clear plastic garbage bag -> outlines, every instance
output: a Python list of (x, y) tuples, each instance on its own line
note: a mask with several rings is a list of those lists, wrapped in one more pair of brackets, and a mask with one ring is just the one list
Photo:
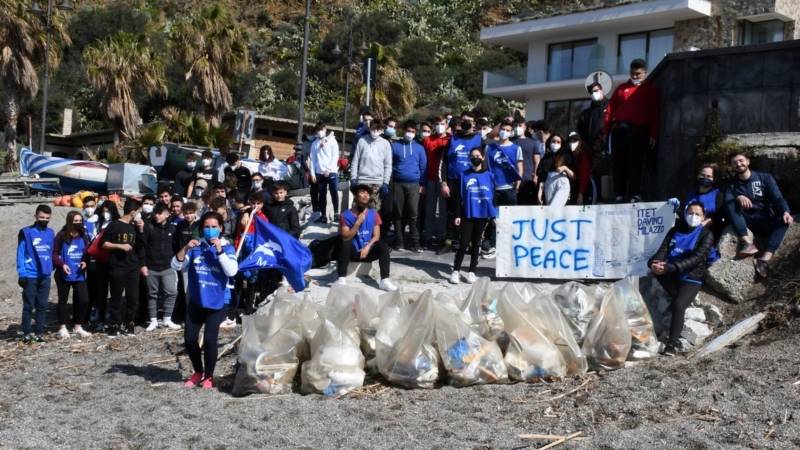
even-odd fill
[(337, 323), (331, 319), (325, 318), (310, 345), (311, 359), (302, 364), (301, 379), (301, 392), (305, 394), (318, 393), (328, 396), (339, 396), (359, 387), (363, 386), (365, 376), (364, 367), (364, 357), (360, 350), (357, 336), (355, 314), (351, 311), (348, 315), (340, 314), (335, 318), (341, 322)]
[(501, 336), (504, 331), (503, 323), (497, 311), (497, 302), (499, 297), (500, 289), (492, 288), (488, 277), (480, 277), (472, 286), (460, 309), (468, 315), (471, 324), (480, 335), (485, 338), (491, 340), (496, 340)]
[(637, 360), (651, 358), (657, 356), (660, 345), (655, 330), (652, 318), (648, 308), (639, 290), (638, 278), (628, 277), (614, 284), (613, 288), (616, 295), (620, 295), (632, 340), (631, 350), (628, 359)]
[(434, 318), (432, 293), (428, 290), (423, 293), (417, 302), (400, 306), (396, 313), (392, 308), (386, 308), (383, 313), (376, 336), (376, 363), (379, 371), (387, 381), (409, 388), (432, 388), (439, 377), (439, 358), (434, 343)]
[(479, 384), (506, 382), (508, 377), (501, 350), (496, 342), (485, 339), (472, 329), (468, 321), (468, 317), (443, 295), (437, 296), (434, 306), (434, 316), (435, 342), (451, 385), (460, 387)]
[(569, 324), (571, 330), (578, 344), (582, 344), (592, 319), (597, 312), (601, 298), (598, 298), (593, 290), (577, 282), (572, 281), (564, 284), (555, 289), (552, 293), (552, 298), (554, 302), (559, 308)]
[(604, 294), (598, 311), (589, 326), (583, 344), (583, 351), (591, 368), (598, 369), (615, 370), (623, 367), (631, 347), (631, 335), (626, 316), (622, 297), (619, 292), (619, 287), (615, 285)]

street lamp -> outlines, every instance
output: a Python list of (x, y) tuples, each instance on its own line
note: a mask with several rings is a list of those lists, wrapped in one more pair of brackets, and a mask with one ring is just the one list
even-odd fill
[[(42, 109), (40, 143), (40, 153), (44, 153), (45, 147), (46, 119), (48, 99), (49, 79), (49, 60), (48, 58), (50, 34), (52, 30), (51, 21), (53, 9), (53, 0), (47, 0), (47, 7), (44, 11), (37, 1), (33, 0), (30, 8), (30, 12), (44, 19), (45, 23), (44, 60), (43, 89), (43, 102)], [(64, 11), (69, 11), (74, 9), (70, 0), (62, 0), (57, 9)]]
[(301, 80), (299, 96), (298, 121), (297, 142), (298, 145), (302, 145), (302, 137), (304, 129), (304, 105), (306, 89), (307, 68), (308, 58), (309, 36), (309, 24), (311, 12), (311, 4), (312, 0), (306, 0), (306, 4), (304, 22), (304, 36), (302, 56), (301, 67)]

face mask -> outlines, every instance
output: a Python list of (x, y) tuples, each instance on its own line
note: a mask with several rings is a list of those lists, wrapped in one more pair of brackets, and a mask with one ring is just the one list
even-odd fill
[(593, 101), (601, 101), (603, 98), (603, 93), (600, 91), (596, 91), (591, 93), (591, 97)]
[(370, 134), (373, 139), (378, 139), (381, 135), (382, 133), (379, 131), (371, 131)]
[(702, 221), (702, 220), (701, 216), (694, 214), (689, 213), (691, 214), (686, 214), (685, 218), (687, 223), (690, 227), (694, 228), (700, 225)]
[(255, 181), (257, 182), (253, 182), (253, 188), (256, 189), (261, 189), (262, 185), (263, 185), (263, 181)]
[(41, 228), (45, 228), (48, 226), (49, 222), (49, 220), (37, 220), (36, 223), (37, 226)]
[(325, 138), (326, 136), (326, 130), (321, 130), (317, 132), (317, 137), (321, 139)]
[(111, 220), (111, 214), (108, 212), (104, 212), (103, 215), (103, 220), (107, 222)]
[(362, 212), (366, 209), (366, 207), (362, 205), (358, 204), (356, 204), (356, 208), (357, 212), (361, 213)]
[(203, 229), (203, 235), (205, 240), (210, 243), (211, 240), (214, 239), (218, 238), (220, 235), (220, 229), (216, 228), (207, 227)]
[(440, 124), (436, 124), (438, 125), (435, 125), (435, 130), (436, 134), (441, 135), (445, 133), (446, 129), (445, 125)]
[(203, 166), (207, 168), (211, 166), (212, 160), (210, 159), (203, 159), (202, 162), (203, 162)]
[(700, 187), (709, 187), (713, 186), (714, 182), (713, 180), (706, 178), (698, 178), (697, 182)]
[(91, 216), (94, 214), (95, 210), (95, 208), (93, 207), (87, 207), (85, 208), (84, 209), (84, 214), (87, 216)]
[(415, 134), (410, 132), (406, 132), (404, 135), (404, 140), (407, 142), (409, 142), (413, 140), (415, 136)]
[(579, 142), (570, 142), (569, 145), (571, 150), (574, 151), (578, 148), (579, 144)]
[(524, 133), (525, 129), (522, 127), (517, 127), (516, 126), (515, 131), (516, 136), (521, 137), (525, 134)]
[(145, 214), (149, 214), (153, 212), (154, 206), (149, 204), (143, 204), (142, 207), (142, 209)]
[(481, 137), (485, 139), (487, 135), (491, 132), (491, 129), (487, 128), (483, 128), (485, 129), (481, 129)]
[(461, 122), (461, 130), (464, 132), (471, 130), (473, 125), (471, 121), (465, 120)]
[(186, 167), (187, 165), (187, 169), (192, 170), (194, 170), (196, 166), (196, 161), (190, 161), (192, 162), (187, 162)]
[(475, 167), (477, 167), (481, 165), (482, 161), (483, 160), (479, 157), (472, 157), (470, 158), (471, 164)]
[(391, 137), (395, 137), (396, 135), (396, 129), (393, 127), (387, 127), (385, 130), (385, 132), (386, 136)]
[(510, 138), (512, 133), (504, 129), (499, 131), (499, 139), (502, 141), (504, 141)]
[(422, 132), (421, 134), (423, 138), (430, 137), (431, 133), (432, 132)]
[(550, 149), (552, 152), (556, 152), (560, 150), (561, 146), (561, 144), (555, 143), (551, 143), (550, 145)]
[(630, 80), (633, 85), (637, 86), (641, 84), (643, 80), (641, 79), (632, 79)]

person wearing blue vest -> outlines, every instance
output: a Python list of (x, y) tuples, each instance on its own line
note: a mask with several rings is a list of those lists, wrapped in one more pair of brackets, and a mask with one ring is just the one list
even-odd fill
[[(35, 211), (35, 224), (21, 229), (18, 235), (18, 242), (16, 263), (18, 275), (18, 284), (22, 288), (23, 306), (21, 325), (23, 335), (22, 339), (24, 343), (44, 342), (43, 334), (46, 322), (46, 313), (53, 269), (52, 255), (54, 242), (54, 233), (48, 226), (52, 212), (50, 207), (46, 205), (38, 205)], [(32, 320), (34, 316), (36, 321), (35, 334), (32, 334)]]
[(354, 207), (343, 212), (340, 218), (340, 245), (338, 256), (337, 272), (339, 277), (337, 281), (340, 284), (346, 284), (347, 269), (350, 262), (366, 262), (379, 261), (380, 275), (379, 288), (386, 291), (395, 291), (398, 287), (390, 280), (390, 251), (388, 246), (381, 238), (381, 218), (375, 209), (369, 208), (370, 198), (372, 190), (369, 185), (357, 185), (354, 190)]
[(702, 225), (705, 218), (705, 209), (701, 203), (689, 203), (683, 219), (668, 232), (658, 250), (648, 262), (649, 268), (672, 299), (670, 307), (672, 316), (669, 337), (663, 352), (665, 355), (672, 356), (681, 350), (680, 336), (683, 330), (686, 310), (701, 289), (708, 265), (708, 258), (713, 245), (713, 235), (710, 230)]
[[(89, 243), (85, 229), (83, 216), (77, 211), (72, 211), (67, 214), (65, 225), (55, 237), (53, 252), (53, 259), (56, 270), (55, 275), (58, 297), (57, 315), (59, 324), (58, 337), (63, 340), (70, 337), (67, 326), (72, 324), (74, 333), (80, 337), (88, 337), (92, 334), (83, 329), (83, 325), (87, 322), (88, 315), (89, 295), (86, 280), (86, 273), (88, 258), (87, 250)], [(70, 289), (73, 293), (73, 314), (71, 320), (68, 308), (68, 304)]]
[(705, 218), (703, 225), (711, 229), (715, 238), (715, 242), (718, 240), (726, 224), (726, 221), (723, 214), (723, 194), (720, 188), (715, 185), (715, 166), (711, 164), (704, 164), (700, 169), (697, 176), (695, 189), (690, 192), (684, 204), (697, 203), (703, 204), (705, 211)]
[(483, 141), (480, 133), (474, 133), (475, 119), (473, 114), (465, 111), (461, 115), (460, 128), (451, 138), (447, 149), (441, 160), (440, 175), (440, 182), (442, 182), (442, 194), (447, 200), (447, 211), (448, 215), (447, 230), (447, 238), (444, 245), (438, 253), (445, 253), (450, 249), (457, 232), (454, 220), (459, 214), (461, 206), (461, 177), (470, 167), (470, 153), (471, 149), (482, 147)]
[(464, 256), (469, 246), (471, 250), (469, 270), (465, 278), (468, 283), (474, 283), (477, 279), (475, 272), (477, 265), (481, 238), (488, 221), (496, 217), (497, 213), (494, 204), (494, 195), (496, 187), (493, 173), (486, 168), (483, 148), (475, 147), (469, 153), (471, 167), (461, 177), (460, 195), (461, 201), (458, 215), (454, 221), (455, 225), (461, 227), (461, 233), (459, 246), (456, 252), (452, 273), (449, 279), (450, 283), (457, 284), (460, 280), (460, 271)]
[[(496, 184), (496, 189), (494, 197), (494, 206), (513, 206), (517, 204), (517, 191), (521, 183), (524, 170), (523, 155), (521, 147), (510, 140), (514, 135), (514, 121), (508, 120), (502, 123), (498, 131), (498, 140), (489, 143), (486, 147), (486, 159)], [(492, 219), (487, 227), (487, 235), (489, 246), (488, 250), (484, 255), (485, 259), (495, 259), (496, 235), (494, 222)]]
[[(184, 337), (186, 350), (191, 360), (194, 372), (183, 385), (190, 388), (200, 385), (203, 389), (214, 389), (213, 377), (218, 353), (218, 337), (220, 325), (226, 316), (226, 306), (231, 300), (230, 278), (235, 276), (238, 271), (238, 265), (234, 248), (226, 239), (221, 237), (223, 219), (221, 215), (215, 212), (208, 212), (200, 219), (203, 235), (202, 240), (193, 239), (178, 251), (171, 263), (173, 269), (188, 273), (189, 300), (187, 304), (187, 312)], [(198, 341), (201, 327), (205, 327), (202, 354)]]
[(419, 201), (420, 195), (424, 190), (426, 178), (427, 158), (425, 150), (420, 143), (415, 140), (417, 128), (416, 122), (409, 120), (404, 125), (405, 131), (402, 139), (393, 141), (392, 148), (393, 153), (391, 190), (393, 197), (393, 214), (395, 233), (394, 249), (402, 249), (404, 240), (404, 224), (408, 224), (410, 229), (411, 245), (409, 249), (414, 252), (421, 252), (418, 224)]

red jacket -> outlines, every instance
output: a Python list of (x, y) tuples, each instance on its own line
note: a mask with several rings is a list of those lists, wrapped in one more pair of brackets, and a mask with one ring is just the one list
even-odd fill
[(440, 162), (443, 154), (449, 146), (450, 136), (446, 134), (439, 136), (432, 135), (422, 139), (422, 146), (425, 148), (427, 160), (427, 175), (426, 179), (429, 181), (438, 181), (439, 179)]
[(657, 87), (646, 81), (636, 87), (630, 80), (618, 86), (610, 100), (605, 114), (604, 129), (604, 135), (608, 135), (614, 122), (624, 122), (648, 128), (651, 137), (657, 139), (659, 134), (660, 118), (660, 92)]

